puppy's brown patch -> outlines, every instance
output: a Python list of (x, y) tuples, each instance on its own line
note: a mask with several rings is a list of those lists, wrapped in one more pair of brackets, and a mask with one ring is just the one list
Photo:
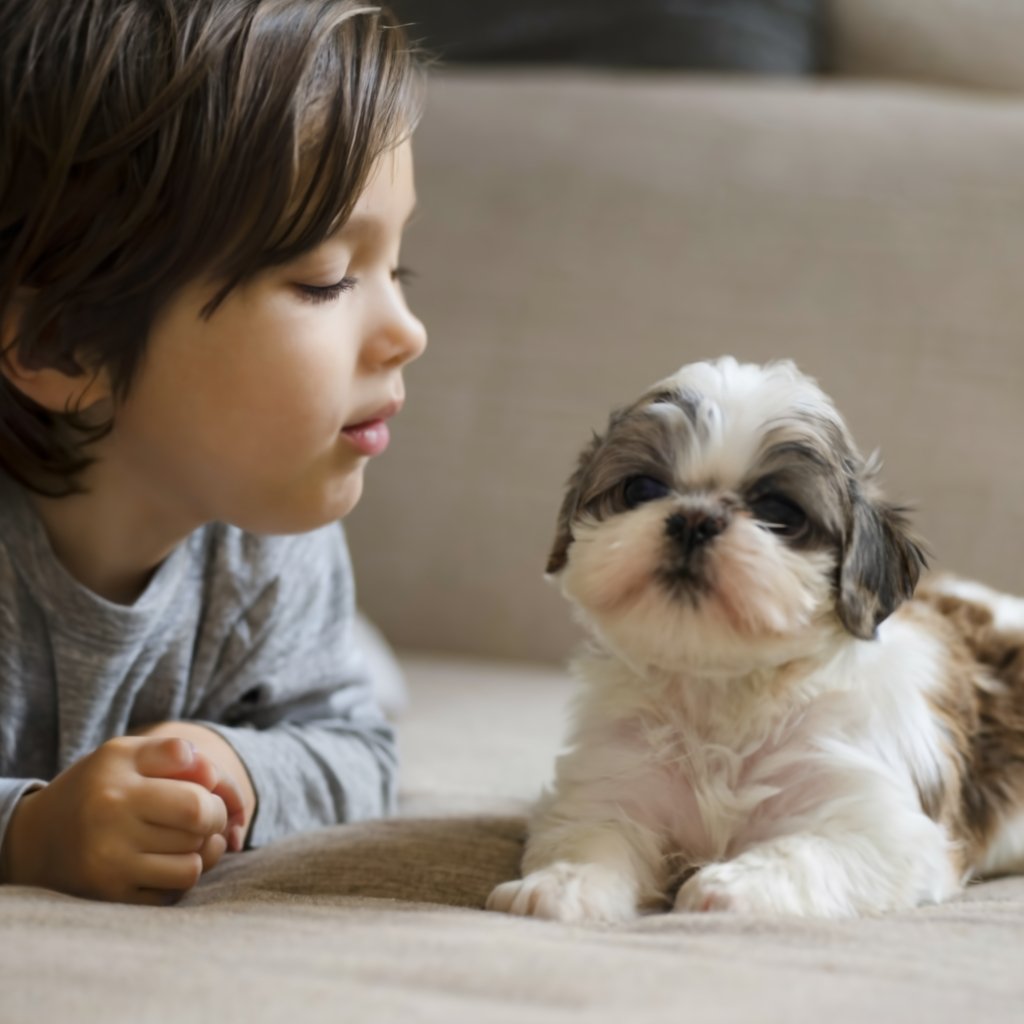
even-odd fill
[(906, 613), (927, 623), (929, 629), (940, 636), (950, 653), (948, 679), (933, 704), (948, 737), (951, 771), (940, 788), (920, 795), (927, 814), (944, 823), (961, 848), (962, 870), (978, 866), (1001, 826), (1024, 807), (1024, 631), (997, 629), (991, 611), (984, 605), (934, 590), (925, 585), (906, 608)]

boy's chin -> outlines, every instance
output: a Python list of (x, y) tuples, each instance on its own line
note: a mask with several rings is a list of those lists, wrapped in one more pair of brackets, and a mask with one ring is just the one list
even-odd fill
[(325, 497), (322, 509), (316, 512), (310, 511), (312, 521), (306, 527), (299, 527), (299, 531), (313, 529), (345, 517), (358, 505), (363, 493), (365, 459), (358, 465), (348, 472), (344, 478), (334, 483)]
[(358, 504), (362, 496), (364, 484), (364, 466), (360, 465), (349, 474), (337, 498), (328, 521), (336, 520), (347, 516)]
[(363, 467), (359, 466), (349, 471), (343, 479), (334, 481), (317, 495), (298, 496), (292, 501), (285, 501), (277, 507), (255, 515), (248, 511), (226, 518), (232, 525), (255, 534), (297, 534), (311, 531), (344, 518), (356, 507), (363, 493)]

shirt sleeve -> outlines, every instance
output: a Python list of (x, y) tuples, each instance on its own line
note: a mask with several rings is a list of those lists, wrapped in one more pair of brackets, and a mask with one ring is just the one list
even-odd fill
[(376, 704), (363, 653), (354, 646), (355, 601), (351, 567), (342, 529), (336, 525), (300, 537), (276, 538), (280, 559), (230, 634), (216, 682), (194, 719), (218, 732), (234, 748), (249, 772), (258, 803), (247, 843), (254, 848), (291, 833), (315, 827), (385, 815), (393, 811), (397, 784), (397, 760), (393, 732)]
[(27, 793), (43, 788), (46, 784), (43, 780), (35, 779), (0, 778), (0, 849), (2, 849), (11, 818), (18, 803)]

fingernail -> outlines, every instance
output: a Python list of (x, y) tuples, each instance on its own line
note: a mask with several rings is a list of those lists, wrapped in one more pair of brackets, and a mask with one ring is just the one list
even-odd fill
[(243, 848), (245, 835), (244, 828), (239, 825), (235, 825), (230, 829), (231, 848), (233, 852), (240, 852)]

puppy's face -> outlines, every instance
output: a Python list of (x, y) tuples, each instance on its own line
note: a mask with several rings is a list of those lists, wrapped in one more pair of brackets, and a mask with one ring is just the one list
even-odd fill
[(833, 640), (840, 629), (864, 639), (913, 591), (924, 558), (908, 534), (902, 513), (879, 499), (866, 466), (828, 398), (788, 362), (759, 367), (727, 360), (689, 365), (654, 387), (636, 403), (613, 414), (606, 432), (585, 449), (567, 489), (548, 566), (590, 627), (632, 664), (670, 669), (685, 666), (737, 668), (776, 663), (808, 653)]

